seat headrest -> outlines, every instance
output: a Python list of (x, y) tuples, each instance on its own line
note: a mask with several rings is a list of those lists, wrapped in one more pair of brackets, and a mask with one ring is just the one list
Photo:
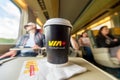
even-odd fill
[(114, 35), (120, 35), (120, 27), (114, 27), (116, 28), (111, 28), (111, 33)]

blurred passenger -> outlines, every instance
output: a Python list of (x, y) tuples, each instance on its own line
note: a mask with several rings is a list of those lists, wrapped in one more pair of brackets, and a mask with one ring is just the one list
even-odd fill
[(86, 32), (83, 32), (81, 36), (78, 41), (79, 41), (80, 46), (89, 47), (90, 47), (90, 41), (88, 36)]
[(25, 56), (23, 57), (32, 56), (36, 56), (38, 53), (33, 50), (35, 50), (39, 49), (39, 48), (44, 46), (45, 42), (45, 38), (43, 34), (41, 33), (40, 32), (36, 27), (36, 24), (31, 22), (26, 25), (24, 27), (27, 33), (21, 37), (18, 41), (16, 45), (16, 48), (19, 48), (21, 46), (25, 48), (27, 47), (28, 48), (33, 48), (30, 50), (23, 50), (19, 51), (15, 50), (11, 50), (8, 52), (7, 52), (1, 56), (0, 57), (1, 58), (9, 57), (20, 56)]
[(86, 32), (83, 32), (81, 36), (78, 40), (79, 44), (81, 47), (81, 49), (82, 47), (85, 53), (83, 57), (87, 60), (91, 62), (95, 62), (94, 61), (91, 49), (90, 48), (90, 40)]
[(98, 34), (96, 38), (97, 46), (100, 47), (106, 47), (110, 48), (110, 53), (111, 57), (117, 57), (120, 61), (120, 39), (117, 38), (110, 34), (110, 32), (108, 28), (106, 27), (108, 26), (102, 26), (100, 29)]

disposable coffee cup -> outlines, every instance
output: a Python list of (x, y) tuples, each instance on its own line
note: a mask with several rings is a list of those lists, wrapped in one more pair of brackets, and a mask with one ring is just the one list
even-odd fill
[(45, 38), (46, 42), (47, 57), (47, 61), (53, 64), (63, 64), (68, 62), (69, 44), (70, 46), (70, 35), (72, 26), (70, 22), (70, 21), (67, 20), (62, 18), (53, 18), (48, 20), (47, 20), (45, 24), (44, 25)]

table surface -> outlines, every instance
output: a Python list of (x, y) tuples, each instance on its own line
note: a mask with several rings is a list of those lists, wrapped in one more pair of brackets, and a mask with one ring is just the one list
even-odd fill
[[(105, 72), (99, 68), (90, 63), (82, 58), (71, 57), (73, 58), (69, 58), (69, 61), (79, 65), (87, 68), (88, 70), (87, 72), (79, 74), (74, 76), (67, 80), (119, 80), (117, 79), (111, 75)], [(20, 74), (21, 69), (24, 62), (24, 61), (29, 60), (36, 60), (41, 59), (43, 58), (29, 57), (19, 57), (17, 58), (16, 58), (12, 60), (1, 65), (0, 66), (0, 80), (18, 80), (18, 78)]]

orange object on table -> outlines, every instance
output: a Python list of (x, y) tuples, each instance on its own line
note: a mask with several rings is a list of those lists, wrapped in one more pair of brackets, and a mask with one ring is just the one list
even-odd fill
[(35, 74), (35, 72), (34, 65), (30, 65), (30, 76), (36, 75)]

